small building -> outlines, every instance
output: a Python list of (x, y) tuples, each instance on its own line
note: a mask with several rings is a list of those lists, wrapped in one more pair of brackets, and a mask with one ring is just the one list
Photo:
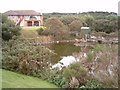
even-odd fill
[(79, 36), (80, 39), (84, 38), (85, 39), (90, 38), (90, 35), (91, 31), (90, 27), (81, 27), (81, 31), (75, 35), (78, 36)]
[(20, 25), (21, 27), (34, 26), (32, 27), (36, 26), (40, 26), (43, 25), (43, 17), (42, 13), (39, 13), (33, 10), (10, 10), (6, 12), (3, 14), (7, 14), (9, 19), (14, 21), (15, 23), (15, 25)]
[(90, 27), (81, 27), (81, 34), (85, 34), (83, 35), (87, 34), (90, 34), (91, 30)]

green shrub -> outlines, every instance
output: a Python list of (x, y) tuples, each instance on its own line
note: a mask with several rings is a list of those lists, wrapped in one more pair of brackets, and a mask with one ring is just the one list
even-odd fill
[(94, 48), (93, 49), (94, 54), (98, 53), (98, 52), (102, 49), (100, 48), (105, 46), (103, 45), (100, 46), (100, 44), (96, 44)]
[(55, 17), (50, 17), (52, 18), (48, 18), (46, 21), (45, 26), (46, 28), (43, 32), (44, 35), (51, 35), (54, 40), (58, 40), (67, 39), (69, 36), (69, 31), (68, 31), (66, 26), (57, 18)]
[(90, 50), (87, 54), (87, 61), (91, 61), (93, 57), (93, 54)]
[(79, 88), (105, 88), (104, 84), (99, 82), (98, 81), (94, 79), (90, 79), (90, 80), (86, 82), (87, 83)]
[[(63, 87), (67, 82), (69, 82), (63, 75), (62, 70), (60, 70), (57, 68), (53, 69), (50, 69), (52, 70), (48, 69), (46, 70), (41, 73), (41, 77), (42, 79), (46, 79), (47, 81), (56, 85), (59, 87)], [(69, 86), (68, 85), (68, 87), (69, 87)]]
[(15, 35), (16, 36), (20, 35), (20, 30), (21, 30), (20, 26), (15, 26), (15, 23), (7, 18), (7, 15), (3, 14), (2, 15), (2, 38), (5, 40), (13, 39), (11, 38)]
[(95, 55), (96, 57), (96, 55), (101, 49), (101, 47), (104, 48), (104, 45), (99, 46), (101, 45), (99, 44), (97, 44), (93, 47), (94, 48), (90, 50), (87, 54), (87, 61), (91, 61), (92, 60)]
[(40, 36), (41, 34), (42, 36), (43, 31), (47, 28), (43, 26), (40, 27), (40, 28), (36, 30)]
[(77, 62), (78, 63), (74, 63), (70, 64), (70, 66), (66, 68), (65, 69), (63, 74), (64, 76), (65, 77), (69, 79), (73, 79), (71, 78), (74, 77), (79, 81), (79, 85), (80, 83), (81, 85), (85, 83), (87, 79), (87, 75), (86, 71), (82, 66), (81, 64)]
[(113, 15), (110, 15), (105, 18), (107, 19), (99, 19), (95, 21), (95, 30), (98, 32), (105, 32), (109, 34), (109, 33), (117, 31), (118, 27), (118, 17)]
[(69, 28), (72, 33), (72, 31), (75, 32), (80, 32), (81, 30), (82, 25), (83, 26), (82, 22), (78, 20), (76, 20), (74, 21), (69, 24)]
[(50, 76), (48, 80), (50, 82), (60, 87), (62, 87), (65, 83), (66, 81), (67, 83), (67, 79), (64, 77), (63, 76), (62, 71), (56, 68), (56, 69), (51, 70), (50, 72)]
[(9, 42), (3, 41), (2, 56), (3, 57), (2, 60), (2, 68), (10, 70), (19, 71), (25, 74), (32, 74), (33, 72), (35, 73), (39, 73), (39, 70), (43, 70), (43, 72), (46, 67), (49, 67), (49, 59), (51, 55), (51, 54), (48, 49), (47, 49), (41, 45), (38, 45), (34, 44), (31, 42), (27, 40), (23, 39), (18, 39), (14, 38), (14, 39), (7, 41)]

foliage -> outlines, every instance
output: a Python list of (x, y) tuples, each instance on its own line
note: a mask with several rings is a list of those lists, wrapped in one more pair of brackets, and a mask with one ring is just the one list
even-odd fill
[(52, 18), (47, 19), (45, 25), (46, 28), (43, 32), (44, 35), (51, 35), (52, 36), (54, 40), (58, 40), (67, 39), (69, 35), (69, 31), (68, 33), (67, 29), (61, 21), (55, 17), (50, 17)]
[(104, 88), (105, 86), (101, 83), (98, 81), (94, 79), (90, 79), (90, 80), (86, 82), (87, 83), (79, 88)]
[(75, 32), (73, 31), (80, 32), (81, 30), (81, 28), (83, 25), (81, 21), (76, 20), (72, 22), (69, 24), (69, 28), (71, 32), (72, 31)]
[(72, 15), (68, 15), (60, 17), (60, 19), (63, 23), (64, 25), (68, 25), (72, 22), (76, 20), (81, 20), (81, 17), (80, 16)]
[(65, 83), (66, 81), (67, 83), (67, 79), (64, 77), (63, 76), (62, 72), (59, 70), (55, 69), (50, 71), (50, 75), (48, 81), (55, 84), (56, 85), (60, 87), (62, 87)]
[(97, 53), (101, 50), (102, 45), (103, 46), (102, 44), (100, 48), (100, 44), (96, 44), (90, 51), (88, 51), (87, 55), (87, 59), (85, 60), (90, 61), (94, 58), (92, 57), (95, 57)]
[(59, 17), (60, 21), (62, 21), (64, 25), (68, 25), (67, 26), (72, 22), (76, 20), (80, 20), (83, 24), (83, 26), (88, 26), (92, 28), (92, 30), (94, 30), (98, 32), (102, 32), (100, 31), (104, 32), (109, 33), (116, 31), (118, 26), (119, 26), (118, 23), (119, 23), (118, 20), (120, 20), (116, 18), (118, 18), (116, 13), (112, 12), (99, 12), (95, 11), (97, 12), (85, 12), (77, 14), (78, 13), (51, 13), (45, 14), (45, 18), (46, 16), (49, 17)]
[(16, 36), (20, 35), (20, 30), (21, 30), (20, 26), (15, 26), (15, 23), (7, 18), (7, 15), (3, 14), (2, 15), (2, 38), (5, 40), (13, 39), (11, 38), (15, 35)]
[(88, 27), (94, 28), (94, 26), (95, 20), (93, 16), (88, 14), (89, 15), (84, 15), (83, 18), (84, 22), (86, 23)]
[(9, 42), (3, 41), (2, 56), (3, 57), (2, 60), (2, 68), (10, 70), (19, 71), (25, 74), (31, 74), (38, 75), (35, 73), (39, 73), (42, 69), (43, 70), (47, 67), (49, 66), (49, 59), (51, 55), (51, 54), (48, 49), (47, 49), (41, 45), (38, 45), (33, 43), (28, 40), (23, 39), (19, 39), (13, 38), (14, 39), (7, 41)]
[(47, 81), (56, 85), (59, 87), (66, 87), (64, 85), (66, 84), (67, 85), (66, 88), (70, 86), (65, 83), (70, 82), (63, 76), (62, 71), (63, 70), (60, 70), (57, 68), (54, 69), (46, 69), (45, 71), (41, 72), (41, 78), (47, 80)]
[(102, 19), (96, 20), (95, 29), (97, 32), (104, 32), (108, 33), (115, 32), (117, 30), (118, 26), (118, 21), (117, 16), (110, 15), (105, 18), (107, 19)]
[(90, 50), (87, 54), (87, 61), (91, 61), (93, 57), (93, 54)]
[[(91, 70), (91, 74), (92, 74), (94, 78), (100, 82), (104, 83), (104, 85), (110, 88), (117, 87), (118, 87), (118, 45), (114, 44), (115, 45), (101, 44), (100, 45), (98, 44), (94, 47), (93, 48), (93, 49), (89, 51), (90, 53), (91, 55), (92, 53), (92, 59), (88, 61), (90, 61), (91, 62), (86, 62), (87, 64), (83, 65), (89, 68), (87, 69)], [(86, 66), (87, 65), (89, 66)]]
[(64, 73), (63, 73), (65, 77), (71, 79), (73, 77), (77, 78), (78, 82), (79, 80), (79, 84), (81, 84), (81, 85), (85, 83), (87, 79), (87, 75), (86, 71), (82, 66), (81, 64), (77, 62), (78, 63), (74, 63), (70, 64), (70, 66), (66, 68), (65, 67)]
[(36, 30), (40, 36), (41, 34), (42, 36), (42, 32), (47, 28), (43, 26), (40, 27), (40, 28)]

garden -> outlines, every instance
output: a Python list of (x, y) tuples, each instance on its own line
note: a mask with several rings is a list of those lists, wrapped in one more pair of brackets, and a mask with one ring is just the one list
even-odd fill
[[(2, 23), (1, 21), (2, 29), (2, 39), (1, 37), (2, 43), (2, 87), (5, 88), (32, 88), (88, 88), (118, 88), (118, 44), (106, 43), (102, 43), (96, 42), (94, 46), (87, 46), (89, 47), (83, 46), (84, 47), (74, 45), (74, 42), (68, 42), (66, 41), (79, 39), (80, 38), (72, 33), (75, 32), (80, 32), (82, 26), (88, 26), (92, 28), (91, 33), (98, 35), (102, 32), (102, 37), (117, 37), (117, 17), (112, 15), (107, 15), (104, 20), (102, 17), (96, 18), (91, 15), (85, 15), (81, 16), (77, 15), (66, 16), (56, 17), (48, 17), (50, 18), (45, 17), (45, 21), (43, 26), (35, 28), (23, 27), (15, 26), (14, 22), (8, 19), (6, 15), (2, 14)], [(59, 41), (63, 41), (67, 40), (64, 42), (59, 43)], [(70, 65), (65, 66), (67, 62)], [(26, 82), (32, 82), (29, 84)], [(53, 68), (54, 64), (56, 66)]]

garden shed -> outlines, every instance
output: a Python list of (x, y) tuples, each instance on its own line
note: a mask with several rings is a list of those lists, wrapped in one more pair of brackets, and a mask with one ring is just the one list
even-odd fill
[(81, 34), (90, 34), (91, 30), (90, 27), (81, 27)]

